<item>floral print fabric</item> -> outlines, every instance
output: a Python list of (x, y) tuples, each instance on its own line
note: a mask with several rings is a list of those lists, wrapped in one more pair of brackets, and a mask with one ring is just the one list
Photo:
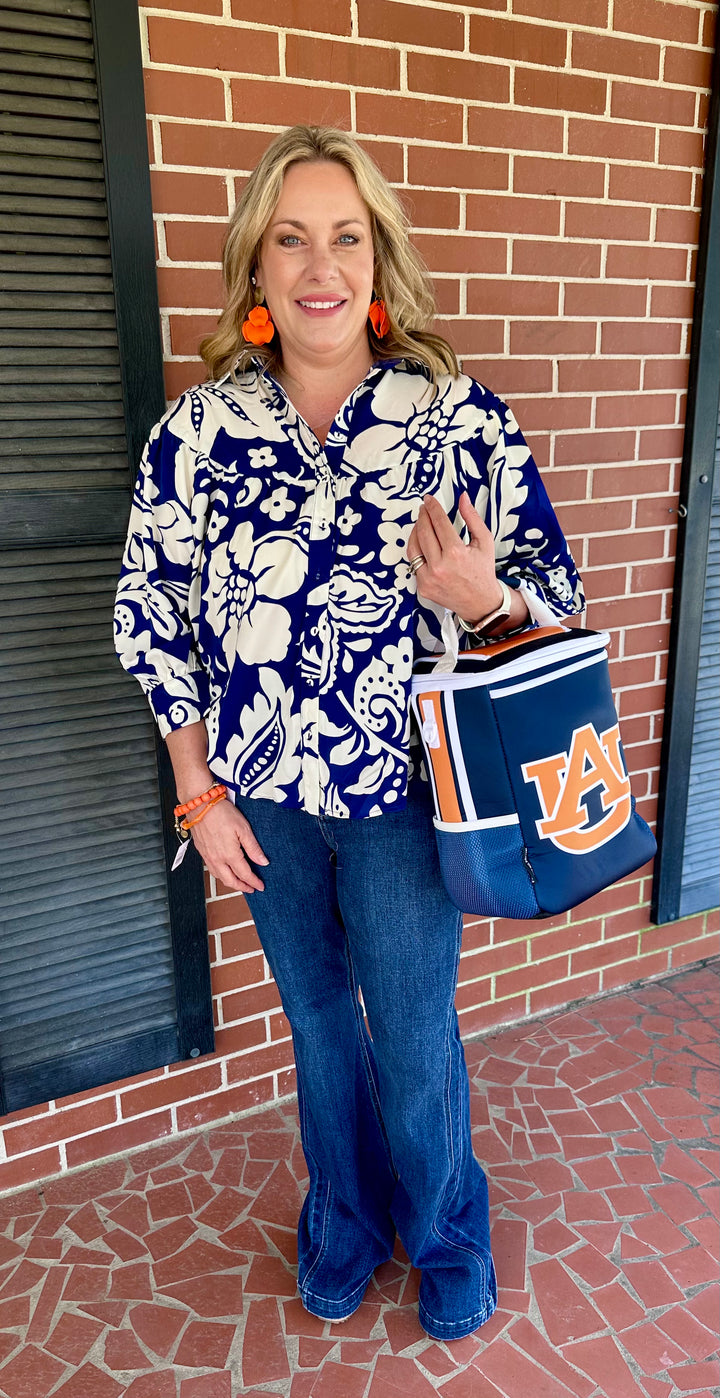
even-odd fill
[(259, 368), (184, 392), (153, 431), (140, 466), (116, 606), (116, 645), (121, 662), (144, 686), (162, 734), (205, 717), (212, 773), (237, 792), (332, 816), (366, 817), (405, 806), (410, 748), (409, 692), (414, 655), (441, 650), (442, 608), (419, 599), (404, 551), (424, 494), (434, 494), (464, 538), (467, 533), (456, 506), (464, 488), (494, 534), (498, 577), (523, 590), (534, 614), (543, 604), (560, 617), (582, 610), (580, 580), (528, 448), (508, 407), (469, 377), (442, 376), (434, 388), (420, 367), (400, 361), (377, 364), (341, 407), (323, 448), (271, 375)]

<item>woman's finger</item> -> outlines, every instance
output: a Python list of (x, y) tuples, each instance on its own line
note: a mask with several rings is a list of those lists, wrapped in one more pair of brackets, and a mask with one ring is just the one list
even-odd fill
[(215, 870), (211, 868), (210, 872), (225, 886), (236, 892), (245, 894), (254, 892), (255, 890), (232, 870), (229, 865), (224, 865)]
[(240, 882), (234, 872), (228, 864), (223, 864), (211, 865), (205, 860), (211, 874), (226, 887), (236, 891), (240, 891), (239, 884)]
[(249, 887), (242, 891), (263, 891), (265, 886), (263, 881), (259, 875), (257, 875), (247, 860), (241, 857), (235, 856), (232, 860), (231, 867), (236, 878)]
[(269, 862), (254, 836), (249, 823), (230, 801), (222, 801), (215, 806), (193, 827), (192, 835), (199, 852), (212, 873), (217, 877), (220, 870), (228, 869), (235, 880), (255, 891), (263, 891), (264, 883), (245, 857), (246, 852), (261, 865)]
[(414, 525), (411, 532), (406, 547), (406, 557), (409, 563), (414, 558), (418, 556), (419, 550), (419, 545), (416, 528)]
[(239, 816), (241, 824), (238, 833), (238, 840), (246, 855), (256, 864), (267, 865), (269, 861), (262, 849), (248, 821), (244, 817)]
[(229, 888), (245, 893), (264, 890), (264, 883), (253, 871), (245, 861), (233, 859), (229, 862), (221, 857), (215, 856), (212, 850), (206, 850), (201, 847), (199, 841), (194, 841), (203, 861), (211, 874)]
[(438, 565), (442, 557), (442, 548), (424, 503), (420, 510), (415, 528), (418, 544), (417, 553), (422, 555), (431, 568)]
[(494, 558), (494, 542), (492, 534), (482, 517), (474, 507), (467, 491), (463, 491), (459, 500), (459, 512), (468, 529), (472, 543), (480, 546), (483, 550), (491, 552)]
[(448, 515), (443, 506), (431, 494), (424, 497), (423, 506), (426, 516), (432, 527), (434, 535), (442, 552), (444, 552), (457, 546), (460, 541), (457, 532), (451, 523)]

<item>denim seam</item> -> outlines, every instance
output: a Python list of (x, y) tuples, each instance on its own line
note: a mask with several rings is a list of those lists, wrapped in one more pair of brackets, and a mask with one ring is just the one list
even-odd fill
[[(488, 1296), (484, 1306), (467, 1316), (451, 1322), (436, 1320), (427, 1309), (421, 1300), (419, 1304), (419, 1316), (425, 1315), (434, 1329), (449, 1331), (453, 1331), (460, 1327), (464, 1328), (469, 1327), (474, 1328), (492, 1315), (498, 1302), (493, 1302), (492, 1296)], [(483, 1283), (483, 1290), (487, 1288), (488, 1275), (484, 1259), (473, 1250), (444, 1236), (434, 1223), (433, 1231), (439, 1239), (449, 1246), (468, 1253), (477, 1261), (482, 1271)]]
[[(327, 1179), (325, 1183), (326, 1193), (326, 1199), (323, 1211), (320, 1245), (315, 1259), (308, 1270), (305, 1280), (311, 1276), (319, 1264), (324, 1250), (327, 1215), (330, 1201), (330, 1183)], [(298, 1091), (298, 1098), (302, 1123), (302, 1136), (306, 1141), (308, 1137), (307, 1126), (307, 1107), (303, 1093)], [(311, 1199), (309, 1209), (311, 1222), (317, 1212), (316, 1199)]]
[(394, 1164), (382, 1113), (382, 1109), (370, 1063), (367, 1053), (367, 1048), (364, 1040), (363, 1027), (360, 1021), (360, 1006), (357, 992), (358, 988), (351, 956), (348, 937), (346, 932), (346, 953), (349, 977), (353, 998), (358, 1040), (370, 1096), (374, 1106), (382, 1139), (386, 1152), (389, 1167), (395, 1179), (399, 1178), (397, 1169)]
[(487, 1286), (487, 1269), (482, 1255), (476, 1252), (473, 1248), (445, 1236), (440, 1230), (435, 1220), (432, 1226), (432, 1230), (441, 1242), (445, 1243), (450, 1247), (469, 1254), (479, 1265), (482, 1271), (483, 1277), (483, 1285)]
[(327, 825), (328, 816), (316, 815), (315, 819), (321, 834), (328, 848), (337, 856), (338, 852), (337, 843), (332, 839), (330, 829)]
[[(420, 1318), (425, 1317), (430, 1323), (434, 1330), (454, 1331), (459, 1328), (472, 1330), (489, 1318), (494, 1312), (495, 1306), (491, 1303), (465, 1317), (452, 1322), (436, 1320), (427, 1309), (420, 1302), (419, 1311)], [(461, 1338), (450, 1334), (449, 1339)]]
[[(449, 1002), (445, 1028), (445, 1055), (447, 1064), (445, 1093), (447, 1137), (449, 1150), (450, 1172), (438, 1209), (449, 1206), (457, 1193), (460, 1183), (460, 1170), (455, 1167), (455, 1144), (453, 1138), (453, 1122), (451, 1097), (453, 1066), (453, 1055), (451, 1051), (451, 1029), (454, 1010), (454, 995)], [(457, 985), (461, 947), (462, 921), (459, 917), (453, 983)], [(454, 1187), (448, 1198), (448, 1192), (455, 1176)]]
[(478, 1308), (467, 1316), (461, 1317), (455, 1321), (445, 1321), (437, 1319), (423, 1304), (419, 1304), (419, 1309), (437, 1328), (454, 1329), (459, 1326), (463, 1326), (487, 1314), (489, 1308), (488, 1304)]
[[(463, 1088), (462, 1073), (459, 1060), (459, 1056), (462, 1051), (461, 1045), (455, 1040), (452, 1057), (455, 1064), (455, 1072), (456, 1084), (455, 1088), (456, 1108), (456, 1115), (455, 1119), (460, 1155), (455, 1175), (455, 1185), (450, 1195), (444, 1202), (444, 1208), (449, 1209), (455, 1200), (459, 1192), (463, 1176), (463, 1143), (464, 1139), (462, 1125), (462, 1092)], [(468, 1122), (468, 1132), (472, 1131)]]
[(328, 1179), (325, 1183), (326, 1197), (322, 1215), (321, 1238), (316, 1257), (314, 1261), (306, 1274), (302, 1284), (304, 1290), (307, 1282), (317, 1268), (319, 1264), (325, 1249), (326, 1226), (330, 1203), (330, 1199), (331, 1187)]
[(327, 1297), (305, 1286), (299, 1287), (301, 1297), (310, 1297), (330, 1307), (341, 1307), (353, 1301), (358, 1294), (360, 1294), (361, 1300), (373, 1275), (372, 1271), (365, 1280), (344, 1297), (339, 1299)]

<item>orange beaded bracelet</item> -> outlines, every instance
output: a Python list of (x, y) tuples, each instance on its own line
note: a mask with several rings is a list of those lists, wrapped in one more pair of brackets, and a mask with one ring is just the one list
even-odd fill
[(224, 792), (219, 794), (212, 800), (202, 804), (197, 813), (192, 820), (185, 819), (176, 824), (176, 828), (179, 829), (181, 839), (187, 839), (190, 831), (192, 827), (201, 822), (211, 808), (227, 798)]
[[(216, 783), (205, 792), (185, 803), (181, 803), (175, 807), (173, 812), (175, 819), (175, 830), (179, 840), (188, 840), (190, 827), (199, 822), (211, 807), (227, 797), (227, 788), (222, 783)], [(200, 810), (200, 814), (191, 822), (181, 819), (196, 810)]]

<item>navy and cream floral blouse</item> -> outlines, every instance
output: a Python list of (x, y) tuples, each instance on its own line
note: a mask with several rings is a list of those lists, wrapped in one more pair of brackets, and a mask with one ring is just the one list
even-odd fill
[(330, 816), (365, 817), (403, 808), (406, 793), (410, 743), (409, 692), (413, 655), (443, 650), (440, 633), (444, 610), (418, 598), (404, 551), (424, 494), (433, 493), (466, 538), (457, 504), (464, 488), (494, 534), (498, 576), (522, 590), (532, 614), (542, 620), (577, 613), (584, 605), (578, 575), (528, 448), (508, 407), (469, 377), (440, 377), (435, 390), (423, 369), (403, 360), (377, 364), (341, 407), (323, 448), (273, 378), (260, 368), (186, 391), (155, 428), (145, 451), (136, 488), (115, 613), (116, 645), (121, 662), (142, 684), (163, 734), (204, 717), (208, 728), (210, 770), (237, 792)]

